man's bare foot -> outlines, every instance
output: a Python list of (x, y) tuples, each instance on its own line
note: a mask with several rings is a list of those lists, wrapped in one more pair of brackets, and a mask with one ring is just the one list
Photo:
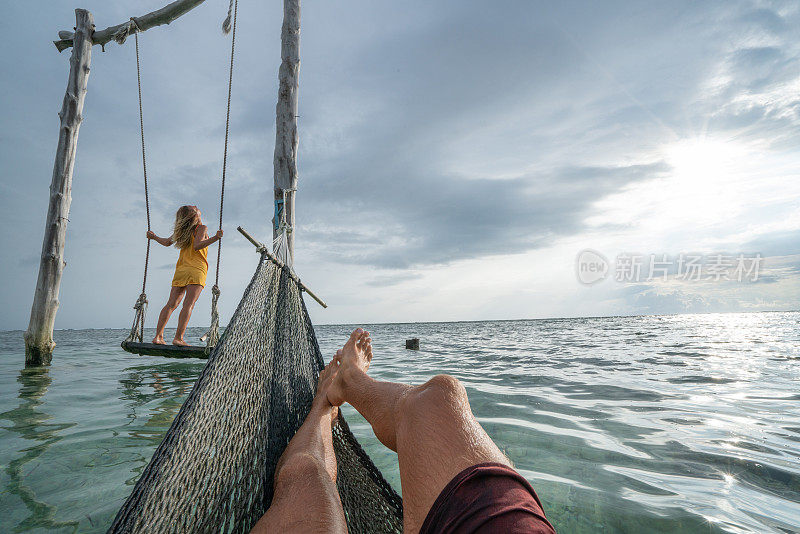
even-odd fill
[[(334, 358), (320, 373), (316, 393), (310, 410), (303, 424), (295, 436), (290, 442), (276, 465), (275, 477), (277, 481), (281, 469), (292, 456), (298, 453), (298, 449), (304, 446), (297, 443), (306, 443), (301, 438), (300, 442), (295, 440), (305, 432), (308, 433), (308, 428), (318, 424), (324, 424), (330, 428), (335, 420), (338, 413), (338, 407), (331, 405), (327, 399), (327, 393), (333, 380), (339, 369), (338, 363)], [(337, 468), (336, 459), (331, 448), (331, 453), (325, 459), (325, 468), (331, 480), (335, 483), (337, 476)]]
[(178, 346), (189, 346), (189, 344), (182, 339), (175, 338), (174, 340), (173, 338), (172, 344)]
[(164, 341), (163, 336), (157, 336), (153, 338), (152, 343), (155, 344), (163, 345), (166, 344), (165, 339)]
[(338, 351), (334, 359), (339, 365), (338, 373), (334, 376), (332, 382), (327, 391), (327, 398), (331, 405), (338, 406), (345, 402), (345, 390), (348, 383), (359, 374), (366, 374), (373, 356), (370, 335), (366, 330), (357, 327), (343, 347)]
[(324, 416), (330, 415), (331, 419), (335, 419), (338, 413), (338, 407), (332, 405), (328, 400), (328, 392), (339, 370), (339, 362), (334, 358), (320, 373), (318, 380), (317, 390), (313, 401), (311, 411), (319, 413)]

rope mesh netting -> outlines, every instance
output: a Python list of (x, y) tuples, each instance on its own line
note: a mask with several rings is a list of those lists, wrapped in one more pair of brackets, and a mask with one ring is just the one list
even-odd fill
[[(231, 321), (164, 438), (112, 524), (110, 532), (248, 532), (269, 506), (272, 499), (274, 470), (280, 455), (309, 412), (319, 373), (324, 363), (300, 289), (285, 267), (278, 267), (264, 255)], [(391, 533), (402, 532), (402, 502), (359, 445), (341, 415), (332, 430), (338, 465), (338, 486), (350, 533)]]

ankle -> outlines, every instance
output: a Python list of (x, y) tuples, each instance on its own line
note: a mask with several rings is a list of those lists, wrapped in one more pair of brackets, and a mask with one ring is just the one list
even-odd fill
[(313, 419), (329, 423), (332, 421), (335, 408), (324, 397), (321, 400), (318, 396), (312, 403), (311, 408), (307, 417), (307, 420)]
[(370, 380), (370, 378), (363, 369), (357, 366), (349, 366), (346, 368), (341, 370), (342, 382), (342, 389), (346, 397), (348, 397), (347, 393), (355, 388), (355, 389), (362, 388), (364, 380)]

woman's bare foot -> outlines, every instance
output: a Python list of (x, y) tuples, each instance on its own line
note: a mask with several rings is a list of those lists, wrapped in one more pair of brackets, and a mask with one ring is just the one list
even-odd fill
[(365, 329), (357, 328), (352, 333), (345, 345), (336, 354), (334, 361), (339, 364), (338, 370), (327, 390), (327, 400), (334, 406), (338, 406), (345, 402), (345, 392), (347, 385), (359, 374), (365, 375), (373, 356), (370, 335)]
[(182, 339), (175, 338), (174, 340), (173, 338), (172, 344), (178, 346), (189, 346), (189, 344)]
[(153, 338), (152, 343), (155, 344), (163, 345), (166, 344), (165, 339), (164, 341), (163, 336), (157, 336)]

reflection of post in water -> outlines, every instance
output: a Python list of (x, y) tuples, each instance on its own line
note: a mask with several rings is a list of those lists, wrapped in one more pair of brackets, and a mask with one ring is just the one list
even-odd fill
[[(125, 401), (130, 409), (129, 437), (137, 439), (141, 439), (155, 446), (159, 444), (203, 368), (205, 363), (174, 362), (174, 363), (140, 366), (126, 369), (127, 373), (120, 381), (123, 391), (121, 399)], [(163, 399), (155, 406), (147, 409), (145, 414), (137, 414), (138, 409), (158, 399)]]
[[(25, 484), (24, 467), (47, 451), (50, 446), (62, 439), (59, 432), (76, 424), (72, 423), (60, 424), (46, 423), (52, 416), (36, 409), (43, 403), (43, 398), (52, 380), (47, 367), (34, 367), (21, 370), (17, 380), (21, 385), (18, 396), (20, 403), (17, 408), (0, 414), (0, 418), (10, 421), (11, 425), (4, 428), (33, 443), (21, 449), (22, 456), (11, 461), (5, 470), (9, 478), (8, 492), (20, 498), (31, 514), (13, 528), (12, 532), (22, 532), (38, 527), (47, 529), (70, 527), (77, 528), (78, 521), (64, 522), (55, 521), (56, 508), (38, 500), (32, 488)], [(39, 465), (30, 469), (29, 474)]]

